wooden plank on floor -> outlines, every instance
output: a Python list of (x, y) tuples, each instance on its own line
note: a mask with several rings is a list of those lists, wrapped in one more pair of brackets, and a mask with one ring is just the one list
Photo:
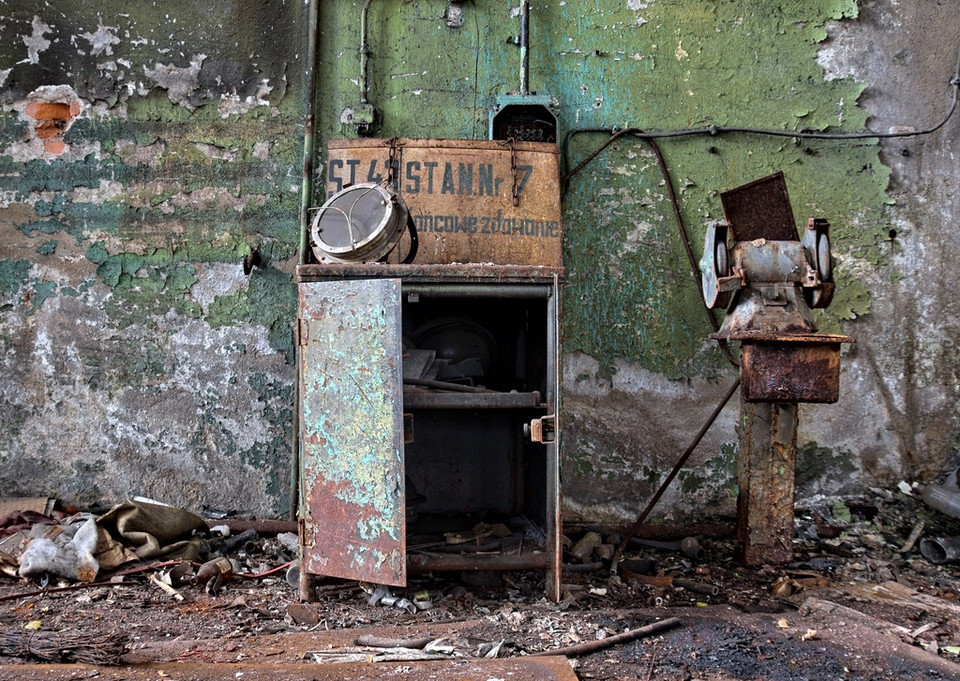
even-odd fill
[(195, 681), (301, 681), (308, 679), (319, 681), (357, 681), (388, 677), (395, 681), (488, 681), (492, 679), (536, 679), (540, 681), (579, 681), (567, 658), (555, 656), (493, 659), (456, 659), (437, 661), (410, 661), (386, 663), (302, 664), (194, 663), (171, 663), (113, 667), (98, 667), (72, 664), (0, 665), (0, 680), (37, 681), (62, 681), (91, 678), (101, 681), (155, 681), (159, 679), (189, 679)]

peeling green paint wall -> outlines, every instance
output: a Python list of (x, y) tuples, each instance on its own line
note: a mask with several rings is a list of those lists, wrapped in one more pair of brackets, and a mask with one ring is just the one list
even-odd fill
[[(564, 442), (565, 496), (575, 515), (624, 514), (619, 509), (651, 495), (710, 409), (704, 406), (735, 374), (708, 335), (712, 331), (673, 214), (663, 176), (651, 147), (639, 139), (623, 136), (568, 181), (563, 199), (566, 278), (563, 303), (563, 350), (570, 366), (586, 356), (593, 365), (586, 384), (568, 374)], [(685, 2), (660, 0), (652, 2), (562, 2), (530, 2), (530, 90), (555, 97), (568, 169), (580, 163), (610, 135), (590, 130), (632, 127), (660, 131), (716, 126), (738, 126), (788, 131), (858, 131), (865, 128), (868, 114), (856, 104), (866, 85), (851, 78), (827, 79), (816, 58), (829, 21), (855, 21), (859, 10), (852, 0), (822, 0), (800, 3), (738, 2)], [(871, 297), (857, 270), (889, 263), (888, 168), (880, 162), (877, 141), (816, 141), (743, 134), (668, 138), (659, 141), (695, 255), (699, 258), (705, 224), (722, 218), (719, 193), (775, 171), (784, 171), (798, 225), (815, 216), (829, 219), (837, 261), (837, 297), (818, 323), (828, 332), (870, 311)], [(519, 3), (472, 3), (465, 6), (463, 26), (446, 26), (443, 3), (371, 2), (368, 23), (369, 67), (366, 94), (377, 111), (372, 137), (485, 137), (489, 112), (498, 97), (520, 88)], [(346, 115), (360, 100), (360, 2), (330, 2), (322, 6), (318, 126), (322, 143), (328, 137), (357, 136)], [(681, 502), (697, 499), (731, 510), (730, 477), (691, 470), (683, 474)], [(726, 472), (735, 435), (731, 421), (722, 421), (699, 465)], [(645, 376), (646, 393), (616, 388), (618, 370)], [(662, 412), (680, 409), (683, 423), (672, 423)], [(600, 395), (590, 388), (591, 380), (606, 385)], [(670, 382), (686, 382), (681, 396)]]
[[(557, 96), (569, 105), (580, 127), (613, 126), (660, 130), (713, 126), (743, 126), (781, 130), (860, 130), (867, 116), (855, 104), (864, 85), (848, 81), (825, 82), (815, 58), (826, 20), (856, 15), (856, 6), (850, 2), (771, 3), (657, 3), (639, 12), (609, 12), (598, 18), (593, 40), (557, 49), (557, 68), (589, 70), (582, 83), (622, 82), (635, 86), (578, 92), (569, 86)], [(650, 149), (638, 140), (625, 139), (572, 180), (566, 197), (567, 263), (571, 270), (566, 303), (566, 350), (579, 349), (600, 359), (606, 372), (617, 358), (639, 362), (644, 368), (676, 378), (701, 374), (723, 364), (718, 351), (702, 340), (710, 332), (705, 315), (698, 310), (699, 295), (684, 254), (661, 175)], [(776, 170), (784, 171), (798, 222), (814, 215), (829, 218), (835, 226), (835, 246), (840, 255), (875, 258), (869, 247), (885, 237), (887, 224), (882, 213), (888, 172), (879, 162), (876, 144), (805, 141), (728, 133), (722, 136), (660, 140), (695, 251), (699, 254), (704, 223), (722, 218), (718, 193)], [(852, 317), (867, 311), (869, 302), (839, 267), (838, 297), (828, 316)], [(604, 139), (604, 135), (581, 135), (571, 143), (570, 161), (581, 159)]]
[[(667, 130), (712, 126), (746, 126), (779, 130), (863, 130), (867, 114), (856, 106), (864, 85), (845, 78), (826, 82), (815, 57), (827, 20), (857, 17), (856, 3), (846, 0), (799, 3), (733, 2), (600, 3), (587, 14), (578, 3), (531, 3), (530, 87), (559, 100), (561, 134), (601, 127)], [(683, 250), (662, 177), (650, 148), (637, 139), (623, 138), (570, 181), (564, 200), (566, 266), (569, 272), (565, 298), (564, 351), (580, 350), (601, 360), (601, 370), (608, 375), (616, 359), (625, 359), (672, 378), (717, 373), (724, 366), (718, 351), (703, 339), (710, 330)], [(373, 136), (482, 137), (496, 96), (516, 91), (520, 83), (517, 8), (483, 2), (467, 8), (465, 24), (457, 30), (445, 26), (439, 4), (383, 1), (370, 6), (368, 95), (379, 113)], [(886, 253), (876, 245), (887, 239), (888, 223), (884, 215), (889, 170), (879, 162), (876, 142), (824, 142), (730, 134), (724, 136), (680, 138), (661, 142), (695, 250), (700, 250), (704, 223), (722, 218), (718, 193), (779, 169), (785, 172), (798, 222), (816, 214), (835, 223), (835, 246), (840, 255), (877, 266)], [(325, 3), (319, 101), (330, 104), (318, 113), (322, 138), (357, 134), (341, 122), (341, 112), (359, 102), (360, 3)], [(824, 330), (869, 311), (869, 293), (840, 267), (837, 299), (823, 322)], [(571, 167), (604, 141), (607, 135), (581, 133), (572, 137), (567, 151)]]
[[(52, 9), (16, 2), (0, 20), (0, 240), (0, 321), (5, 379), (0, 394), (9, 414), (0, 446), (4, 495), (51, 495), (82, 503), (112, 503), (127, 494), (142, 494), (196, 509), (202, 504), (275, 516), (288, 509), (294, 382), (292, 333), (296, 295), (291, 274), (298, 255), (304, 106), (302, 77), (306, 46), (305, 4), (285, 1), (239, 0), (235, 2), (183, 3), (60, 2)], [(255, 250), (259, 264), (246, 276), (240, 263)], [(57, 106), (67, 117), (51, 121), (49, 112)]]
[[(12, 494), (69, 496), (81, 502), (131, 493), (277, 514), (286, 509), (295, 378), (290, 324), (297, 304), (292, 278), (299, 240), (308, 5), (287, 0), (137, 4), (70, 0), (46, 8), (14, 0), (0, 18), (0, 399), (0, 484)], [(531, 1), (529, 88), (555, 98), (568, 170), (608, 138), (594, 128), (662, 130), (723, 126), (838, 132), (878, 126), (863, 101), (888, 125), (918, 122), (899, 109), (919, 94), (926, 111), (941, 104), (939, 75), (925, 82), (919, 53), (936, 54), (957, 20), (943, 9), (836, 0), (802, 2), (639, 0)], [(921, 146), (887, 147), (874, 141), (808, 141), (744, 134), (669, 138), (659, 142), (696, 256), (706, 223), (721, 217), (720, 192), (782, 169), (798, 223), (813, 215), (831, 220), (838, 286), (832, 307), (817, 317), (822, 329), (868, 336), (845, 354), (842, 402), (834, 411), (807, 411), (806, 462), (826, 462), (852, 483), (940, 467), (957, 445), (960, 395), (947, 377), (960, 362), (936, 322), (949, 294), (939, 291), (932, 305), (914, 290), (913, 278), (942, 287), (951, 238), (933, 230), (959, 210), (949, 188), (955, 127), (927, 147), (931, 165), (923, 165)], [(675, 223), (663, 175), (648, 144), (623, 136), (567, 181), (563, 198), (565, 281), (563, 304), (565, 496), (570, 517), (628, 518), (659, 484), (735, 373), (708, 337), (710, 327)], [(448, 25), (446, 1), (374, 0), (366, 17), (369, 70), (361, 74), (361, 0), (319, 2), (315, 166), (322, 169), (327, 139), (358, 135), (346, 121), (366, 97), (377, 110), (370, 136), (483, 139), (496, 98), (520, 89), (519, 2), (463, 2), (463, 24)], [(731, 472), (734, 415), (727, 409), (663, 506), (732, 509)], [(815, 468), (800, 480), (812, 490), (846, 488)], [(859, 441), (831, 412), (869, 424)], [(255, 249), (261, 264), (245, 276), (240, 261)], [(324, 196), (322, 171), (314, 179), (315, 204)], [(870, 67), (842, 67), (864, 52)], [(888, 54), (870, 46), (908, 43)]]

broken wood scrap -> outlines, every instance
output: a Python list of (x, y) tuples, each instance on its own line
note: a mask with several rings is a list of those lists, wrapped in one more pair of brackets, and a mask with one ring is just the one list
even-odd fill
[(799, 606), (798, 613), (805, 618), (814, 612), (820, 612), (846, 618), (851, 622), (856, 622), (882, 634), (899, 637), (910, 633), (906, 628), (872, 616), (850, 607), (832, 601), (817, 597), (810, 597)]
[(181, 593), (171, 586), (163, 581), (154, 573), (154, 574), (149, 575), (148, 579), (158, 587), (179, 601), (183, 601), (184, 597)]
[(680, 626), (682, 621), (678, 618), (672, 617), (635, 629), (602, 639), (557, 649), (542, 651), (530, 654), (530, 657), (560, 655), (570, 657), (585, 655), (610, 647), (661, 633)]
[(421, 649), (435, 639), (435, 637), (427, 637), (407, 639), (383, 637), (372, 635), (360, 635), (355, 641), (356, 646), (366, 646), (378, 648), (400, 648)]
[(68, 631), (60, 632), (46, 632), (11, 630), (0, 636), (0, 653), (10, 655), (59, 662), (76, 662), (97, 665), (118, 665), (127, 647), (128, 637), (121, 632), (86, 634)]
[[(444, 659), (497, 658), (505, 641), (491, 642), (459, 637), (448, 637), (408, 640), (382, 638), (370, 635), (359, 637), (356, 641), (357, 645), (322, 651), (308, 651), (304, 657), (312, 657), (315, 662), (320, 663), (417, 661)], [(409, 643), (409, 646), (392, 644)]]
[(311, 658), (317, 664), (328, 664), (389, 662), (402, 661), (420, 661), (442, 659), (448, 659), (448, 656), (416, 649), (402, 648), (396, 648), (371, 652), (369, 649), (361, 647), (347, 647), (324, 651), (309, 651), (304, 654), (304, 658)]
[(953, 619), (960, 619), (960, 606), (944, 598), (922, 593), (898, 582), (892, 581), (886, 581), (876, 584), (859, 584), (847, 585), (844, 590), (852, 596), (864, 598), (872, 601), (905, 607), (930, 613), (934, 612)]
[(904, 554), (910, 553), (913, 550), (925, 527), (925, 520), (921, 519), (915, 523), (903, 546), (901, 547), (900, 552)]

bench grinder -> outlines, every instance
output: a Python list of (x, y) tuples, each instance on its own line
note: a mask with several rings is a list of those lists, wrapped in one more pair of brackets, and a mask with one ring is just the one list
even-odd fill
[(737, 535), (743, 564), (784, 563), (792, 559), (794, 484), (796, 456), (797, 403), (835, 403), (839, 396), (839, 360), (841, 343), (854, 342), (849, 336), (818, 333), (810, 309), (828, 307), (835, 289), (828, 221), (817, 218), (808, 219), (802, 238), (798, 237), (783, 175), (779, 172), (721, 194), (725, 220), (708, 226), (701, 268), (704, 300), (709, 308), (728, 308), (715, 339), (741, 342), (741, 405)]

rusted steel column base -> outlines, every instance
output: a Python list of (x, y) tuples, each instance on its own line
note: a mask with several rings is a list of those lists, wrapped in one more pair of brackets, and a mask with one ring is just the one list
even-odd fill
[(744, 403), (741, 407), (741, 420), (739, 438), (739, 492), (737, 514), (737, 534), (740, 562), (744, 565), (779, 564), (790, 562), (793, 558), (794, 514), (794, 488), (796, 455), (797, 403)]

